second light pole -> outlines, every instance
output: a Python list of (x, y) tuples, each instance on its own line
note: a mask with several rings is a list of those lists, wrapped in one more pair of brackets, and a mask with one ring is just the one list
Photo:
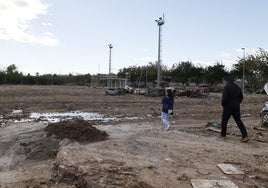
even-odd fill
[(113, 48), (112, 44), (110, 44), (108, 45), (109, 49), (109, 76), (111, 73), (111, 49)]
[(107, 82), (109, 83), (107, 83), (108, 87), (112, 87), (111, 71), (111, 51), (113, 47), (112, 44), (110, 44), (108, 45), (109, 49), (109, 74)]

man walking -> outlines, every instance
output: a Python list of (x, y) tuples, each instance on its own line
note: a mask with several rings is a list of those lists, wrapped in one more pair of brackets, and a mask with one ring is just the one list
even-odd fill
[(238, 85), (234, 83), (234, 81), (231, 77), (227, 76), (222, 79), (225, 86), (224, 87), (222, 95), (222, 102), (223, 110), (221, 126), (221, 136), (226, 138), (227, 124), (232, 115), (237, 125), (240, 130), (242, 136), (241, 140), (242, 142), (246, 142), (249, 140), (246, 128), (241, 120), (240, 113), (240, 103), (241, 103), (243, 99), (243, 95), (241, 89)]

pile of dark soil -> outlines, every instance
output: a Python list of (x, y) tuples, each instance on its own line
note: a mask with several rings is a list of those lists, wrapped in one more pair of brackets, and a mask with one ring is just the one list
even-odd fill
[(54, 123), (50, 124), (44, 129), (47, 133), (48, 137), (54, 134), (58, 139), (62, 139), (67, 138), (73, 141), (83, 142), (84, 143), (100, 141), (107, 139), (108, 135), (105, 131), (101, 131), (92, 126), (89, 122), (80, 119), (76, 119), (74, 120), (69, 120), (57, 123)]

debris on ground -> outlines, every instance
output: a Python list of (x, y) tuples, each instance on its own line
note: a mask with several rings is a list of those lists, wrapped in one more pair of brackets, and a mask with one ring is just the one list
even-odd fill
[[(12, 188), (17, 187), (49, 187), (53, 188), (78, 187), (112, 187), (116, 188), (127, 187), (151, 188), (164, 187), (192, 188), (217, 187), (267, 187), (268, 177), (268, 131), (255, 129), (254, 127), (261, 127), (261, 120), (259, 112), (267, 95), (246, 94), (241, 106), (241, 116), (250, 136), (250, 142), (240, 143), (240, 132), (233, 119), (228, 122), (228, 132), (227, 139), (220, 138), (218, 132), (206, 129), (210, 126), (219, 132), (220, 128), (216, 123), (220, 121), (222, 112), (220, 93), (210, 93), (207, 99), (176, 97), (170, 131), (163, 131), (163, 126), (161, 120), (161, 97), (149, 97), (141, 95), (130, 95), (102, 96), (103, 88), (92, 88), (81, 86), (48, 86), (2, 85), (0, 103), (0, 187)], [(102, 114), (106, 117), (123, 117), (123, 121), (82, 121), (83, 117), (70, 117), (74, 120), (63, 121), (47, 125), (47, 121), (21, 121), (34, 112), (41, 114), (55, 112), (59, 113), (78, 112), (92, 112)], [(246, 174), (243, 175), (226, 175), (218, 168), (217, 164), (231, 164)], [(130, 119), (125, 117), (142, 117), (135, 119)], [(206, 127), (207, 122), (213, 122)]]

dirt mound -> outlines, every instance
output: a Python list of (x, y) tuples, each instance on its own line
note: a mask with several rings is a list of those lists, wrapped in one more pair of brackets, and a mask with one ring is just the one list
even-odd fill
[[(58, 152), (58, 149), (60, 146), (57, 139), (46, 137), (48, 138), (43, 138), (39, 140), (33, 141), (35, 142), (24, 143), (20, 143), (20, 144), (23, 149), (23, 153), (26, 157), (26, 160), (39, 161), (43, 161), (49, 159), (54, 159), (56, 156)], [(18, 152), (22, 153), (21, 151)]]
[(48, 137), (54, 134), (58, 139), (62, 139), (67, 138), (73, 141), (83, 142), (84, 143), (100, 141), (107, 139), (108, 135), (105, 131), (101, 131), (92, 126), (90, 123), (80, 119), (76, 119), (74, 120), (70, 120), (57, 123), (54, 123), (50, 124), (44, 129), (47, 133)]
[(23, 160), (37, 161), (41, 161), (49, 159), (54, 159), (59, 151), (61, 139), (62, 140), (66, 138), (71, 140), (80, 142), (85, 143), (89, 143), (93, 142), (100, 141), (107, 139), (108, 135), (107, 133), (99, 130), (94, 127), (89, 123), (83, 120), (76, 119), (72, 120), (65, 121), (58, 123), (53, 123), (44, 128), (44, 131), (31, 131), (28, 133), (24, 133), (20, 136), (20, 140), (14, 146), (13, 150), (16, 155), (21, 156), (26, 156), (19, 158), (19, 157), (14, 159), (15, 164), (19, 164), (23, 163)]

